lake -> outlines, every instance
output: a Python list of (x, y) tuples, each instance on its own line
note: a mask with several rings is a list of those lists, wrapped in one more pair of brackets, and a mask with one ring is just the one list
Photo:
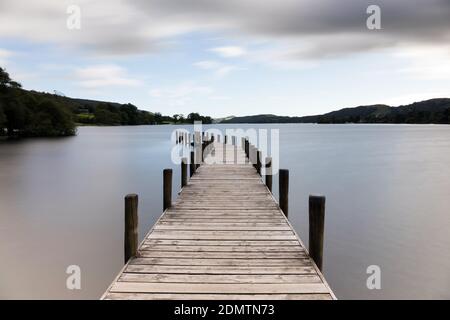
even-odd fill
[[(280, 132), (280, 167), (290, 169), (290, 200), (289, 219), (307, 246), (308, 240), (308, 194), (319, 194), (327, 196), (325, 227), (324, 274), (338, 298), (343, 299), (450, 299), (450, 126), (424, 125), (340, 125), (279, 124), (273, 125), (257, 125), (256, 128), (278, 128)], [(98, 299), (123, 266), (123, 197), (130, 192), (139, 194), (140, 239), (144, 236), (162, 212), (162, 169), (174, 168), (174, 185), (179, 187), (180, 175), (179, 165), (172, 164), (170, 134), (179, 126), (139, 126), (135, 127), (79, 127), (77, 137), (54, 139), (33, 139), (0, 143), (0, 298), (85, 299)], [(77, 264), (81, 269), (81, 290), (67, 290), (66, 285), (66, 267)], [(366, 285), (367, 269), (371, 264), (381, 268), (381, 290), (369, 290)], [(214, 128), (254, 128), (250, 125), (215, 125)], [(277, 197), (278, 176), (274, 176), (274, 193)]]

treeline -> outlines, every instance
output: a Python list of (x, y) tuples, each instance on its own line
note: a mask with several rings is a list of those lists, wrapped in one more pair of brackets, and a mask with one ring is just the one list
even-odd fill
[(194, 123), (194, 121), (201, 121), (205, 123), (212, 123), (212, 118), (203, 116), (197, 113), (191, 113), (185, 117), (179, 113), (173, 116), (165, 116), (160, 113), (154, 113), (142, 110), (131, 104), (121, 104), (91, 100), (70, 98), (60, 95), (24, 90), (18, 82), (12, 80), (9, 75), (4, 69), (0, 67), (0, 135), (23, 137), (52, 136), (67, 136), (76, 135), (76, 125), (141, 125)]

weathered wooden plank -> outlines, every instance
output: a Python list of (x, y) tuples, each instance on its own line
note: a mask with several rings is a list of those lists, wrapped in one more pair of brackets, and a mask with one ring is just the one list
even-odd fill
[(248, 245), (240, 246), (214, 245), (170, 245), (153, 244), (147, 241), (141, 246), (141, 251), (149, 250), (156, 251), (186, 252), (239, 252), (248, 253), (255, 252), (259, 253), (280, 252), (298, 252), (300, 253), (305, 252), (301, 247), (297, 245), (269, 246), (252, 246)]
[(203, 252), (196, 252), (188, 251), (190, 252), (176, 251), (167, 251), (155, 250), (157, 251), (141, 249), (140, 253), (140, 257), (147, 258), (185, 258), (200, 259), (198, 258), (207, 259), (247, 259), (245, 260), (254, 259), (298, 259), (302, 258), (303, 259), (307, 258), (306, 253), (301, 251), (295, 252), (290, 251), (272, 252)]
[(278, 284), (264, 284), (256, 283), (251, 285), (236, 283), (238, 284), (220, 283), (222, 284), (210, 283), (205, 284), (199, 283), (190, 283), (187, 287), (185, 284), (175, 283), (159, 283), (137, 282), (116, 282), (112, 287), (110, 292), (152, 293), (206, 293), (213, 294), (219, 292), (223, 294), (234, 294), (238, 293), (253, 294), (280, 294), (291, 293), (296, 294), (319, 293), (328, 293), (328, 289), (321, 283), (305, 283), (301, 285), (295, 284), (288, 284), (284, 283)]
[(157, 265), (150, 265), (128, 264), (124, 271), (127, 273), (159, 273), (192, 274), (254, 274), (252, 275), (261, 274), (275, 274), (279, 275), (290, 274), (317, 274), (317, 271), (311, 266), (294, 266), (292, 267), (280, 266), (206, 266), (202, 265), (198, 266), (179, 266)]
[(155, 226), (154, 230), (171, 230), (188, 231), (186, 230), (195, 231), (254, 231), (288, 231), (291, 229), (287, 225), (273, 226), (232, 226), (210, 225), (186, 225), (181, 223), (177, 224), (168, 225), (160, 224)]
[(123, 273), (117, 281), (132, 282), (159, 282), (182, 283), (245, 283), (249, 284), (254, 283), (265, 283), (269, 284), (286, 283), (322, 283), (321, 279), (316, 275), (239, 275), (226, 275), (212, 274), (214, 275), (196, 274), (192, 275), (188, 274), (145, 274)]
[(197, 258), (199, 259), (185, 258), (142, 258), (138, 257), (130, 261), (130, 265), (150, 265), (185, 266), (294, 266), (292, 267), (301, 266), (312, 266), (311, 261), (307, 258), (304, 257), (295, 259), (276, 259), (272, 258), (260, 259), (225, 259), (221, 258), (207, 259)]
[(269, 240), (265, 239), (261, 240), (206, 240), (198, 239), (200, 240), (183, 239), (176, 240), (166, 239), (153, 239), (147, 238), (144, 244), (151, 245), (155, 244), (164, 245), (175, 245), (184, 246), (182, 245), (195, 246), (197, 245), (202, 246), (222, 246), (226, 247), (231, 246), (239, 246), (246, 247), (250, 246), (255, 247), (280, 246), (286, 247), (291, 246), (300, 247), (297, 239), (293, 240)]
[(156, 293), (158, 294), (140, 293), (108, 293), (104, 298), (108, 300), (332, 300), (332, 296), (329, 294), (252, 294), (190, 294), (164, 294)]

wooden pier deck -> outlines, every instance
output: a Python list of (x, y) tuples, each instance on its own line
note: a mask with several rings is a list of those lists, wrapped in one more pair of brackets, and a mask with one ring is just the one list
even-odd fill
[[(309, 256), (307, 251), (253, 165), (244, 163), (245, 154), (242, 149), (227, 145), (226, 162), (219, 164), (202, 164), (188, 182), (170, 208), (166, 210), (139, 246), (137, 256), (129, 260), (101, 299), (172, 299), (203, 300), (218, 299), (222, 300), (245, 299), (336, 299), (320, 271)], [(214, 143), (215, 152), (222, 155), (224, 145), (220, 143)]]

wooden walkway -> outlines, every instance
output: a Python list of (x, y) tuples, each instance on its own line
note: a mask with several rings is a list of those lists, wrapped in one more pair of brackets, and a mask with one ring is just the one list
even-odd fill
[[(200, 166), (186, 187), (182, 189), (172, 207), (165, 211), (141, 244), (138, 250), (138, 256), (129, 261), (105, 293), (102, 299), (185, 299), (189, 300), (224, 299), (336, 299), (321, 273), (309, 256), (302, 243), (269, 191), (252, 165), (244, 163), (245, 154), (239, 147), (234, 157), (234, 147), (227, 145), (226, 163)], [(223, 154), (223, 144), (214, 143), (215, 153)]]

